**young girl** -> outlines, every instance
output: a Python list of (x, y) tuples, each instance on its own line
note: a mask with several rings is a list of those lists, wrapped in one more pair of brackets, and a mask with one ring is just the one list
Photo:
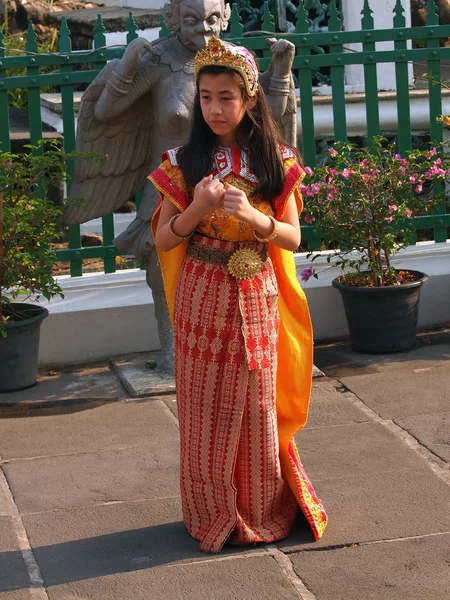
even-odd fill
[(225, 543), (273, 542), (290, 535), (300, 506), (317, 540), (322, 536), (328, 518), (300, 462), (293, 436), (306, 423), (312, 377), (312, 335), (307, 303), (297, 280), (292, 252), (300, 244), (299, 214), (303, 206), (298, 187), (303, 175), (294, 150), (282, 144), (258, 81), (258, 68), (252, 55), (245, 48), (229, 45), (213, 37), (195, 59), (197, 86), (191, 135), (187, 145), (164, 153), (162, 165), (149, 177), (162, 195), (152, 222), (175, 333), (175, 370), (181, 442), (181, 490), (184, 520), (191, 535), (200, 541), (201, 550), (218, 553)]

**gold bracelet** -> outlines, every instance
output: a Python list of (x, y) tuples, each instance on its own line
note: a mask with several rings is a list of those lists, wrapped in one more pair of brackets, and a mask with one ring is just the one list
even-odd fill
[(169, 221), (168, 224), (168, 228), (171, 234), (177, 238), (182, 240), (186, 240), (190, 238), (193, 235), (194, 231), (193, 231), (187, 236), (181, 236), (174, 232), (173, 227), (173, 222), (179, 217), (181, 213), (176, 213), (178, 214), (173, 215)]
[(267, 237), (265, 238), (259, 238), (254, 230), (254, 235), (255, 239), (261, 242), (269, 242), (273, 240), (277, 235), (278, 234), (279, 222), (272, 216), (267, 215), (273, 224), (273, 230), (271, 234)]

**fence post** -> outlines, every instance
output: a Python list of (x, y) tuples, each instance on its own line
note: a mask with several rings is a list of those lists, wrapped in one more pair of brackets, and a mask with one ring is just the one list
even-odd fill
[(314, 110), (312, 80), (312, 72), (310, 62), (311, 47), (308, 43), (309, 28), (308, 17), (303, 0), (299, 0), (299, 5), (297, 13), (296, 30), (298, 34), (301, 34), (300, 41), (300, 47), (297, 48), (297, 56), (300, 62), (298, 70), (298, 80), (300, 96), (301, 126), (302, 152), (307, 165), (314, 167), (316, 163), (315, 130), (314, 123)]
[(4, 36), (2, 31), (0, 28), (0, 125), (0, 150), (7, 152), (11, 151), (9, 119), (8, 96), (8, 91), (5, 85), (6, 75), (6, 70), (3, 66), (2, 60), (5, 56), (4, 43)]
[[(347, 135), (346, 109), (345, 88), (345, 70), (341, 56), (344, 52), (342, 45), (339, 41), (339, 35), (333, 35), (330, 45), (330, 54), (335, 56), (331, 69), (331, 81), (333, 98), (332, 107), (333, 105), (334, 134), (335, 140), (342, 141), (347, 141)], [(329, 11), (329, 32), (341, 32), (341, 24), (340, 15), (336, 4), (336, 0), (332, 0)]]
[[(379, 105), (378, 98), (378, 89), (377, 66), (374, 60), (374, 55), (369, 55), (370, 62), (364, 63), (364, 83), (365, 95), (366, 113), (367, 131), (369, 140), (380, 133)], [(374, 26), (373, 11), (370, 6), (369, 0), (364, 0), (364, 4), (361, 23), (363, 30), (373, 30)], [(376, 53), (376, 45), (374, 41), (371, 41), (372, 37), (372, 33), (368, 31), (364, 34), (363, 51)]]
[(399, 59), (395, 61), (396, 83), (397, 112), (398, 120), (398, 125), (399, 151), (403, 154), (412, 147), (411, 132), (411, 122), (410, 105), (408, 64), (406, 56), (407, 44), (403, 30), (406, 26), (405, 12), (401, 0), (398, 0), (394, 9), (394, 17), (393, 22), (396, 33), (396, 38), (394, 44), (395, 50), (403, 50), (406, 52), (399, 54)]

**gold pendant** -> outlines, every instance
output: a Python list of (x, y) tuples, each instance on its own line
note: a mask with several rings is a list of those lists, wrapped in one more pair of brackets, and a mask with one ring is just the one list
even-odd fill
[(241, 248), (233, 253), (229, 259), (227, 265), (228, 270), (231, 275), (238, 279), (252, 279), (256, 274), (261, 272), (263, 268), (263, 261), (261, 256), (257, 251), (247, 248)]

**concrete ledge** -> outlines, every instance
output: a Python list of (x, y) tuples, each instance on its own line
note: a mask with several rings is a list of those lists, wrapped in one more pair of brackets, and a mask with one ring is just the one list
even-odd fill
[(41, 327), (40, 352), (40, 364), (66, 364), (108, 359), (117, 355), (155, 350), (160, 348), (152, 294), (146, 283), (144, 271), (130, 270), (107, 275), (94, 273), (85, 275), (81, 278), (59, 277), (58, 281), (64, 290), (65, 299), (53, 299), (50, 303), (42, 302), (49, 310), (50, 314)]
[[(41, 303), (48, 308), (50, 315), (42, 324), (40, 348), (40, 365), (79, 363), (94, 360), (102, 360), (129, 353), (159, 350), (160, 345), (155, 317), (153, 299), (145, 280), (145, 272), (138, 270), (129, 270), (107, 275), (100, 273), (87, 274), (81, 278), (59, 277), (58, 281), (64, 290), (65, 298)], [(450, 243), (439, 244), (427, 243), (403, 250), (394, 261), (395, 266), (414, 269), (427, 273), (429, 277), (422, 290), (419, 318), (419, 328), (430, 328), (450, 320)], [(328, 253), (324, 254), (313, 264), (320, 276), (317, 280), (313, 278), (302, 284), (310, 306), (316, 341), (332, 340), (348, 336), (344, 310), (339, 292), (331, 286), (332, 279), (340, 274), (339, 269), (329, 267), (326, 261)], [(305, 253), (294, 255), (299, 280), (301, 271), (311, 265)]]

